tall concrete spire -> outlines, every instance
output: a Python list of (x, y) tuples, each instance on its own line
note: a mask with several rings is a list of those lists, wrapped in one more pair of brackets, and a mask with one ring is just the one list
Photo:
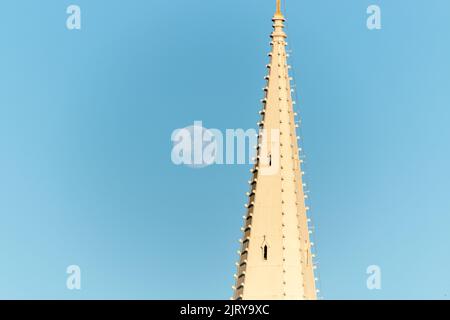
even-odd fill
[(281, 11), (280, 0), (277, 0), (277, 8), (273, 19), (272, 47), (264, 91), (265, 95), (261, 112), (262, 119), (259, 123), (260, 133), (258, 138), (257, 155), (248, 194), (247, 213), (244, 219), (243, 236), (241, 240), (240, 258), (237, 264), (236, 283), (234, 287), (234, 299), (258, 300), (279, 299), (316, 299), (316, 291), (307, 214), (308, 209), (305, 204), (306, 197), (303, 186), (301, 165), (302, 161), (299, 155), (299, 148), (290, 82), (289, 70), (286, 51), (286, 35), (284, 31), (284, 17)]

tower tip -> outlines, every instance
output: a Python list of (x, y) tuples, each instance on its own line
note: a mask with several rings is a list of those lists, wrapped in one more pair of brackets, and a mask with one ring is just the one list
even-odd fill
[(276, 0), (276, 11), (275, 15), (277, 16), (281, 16), (282, 17), (283, 15), (281, 9), (281, 0)]

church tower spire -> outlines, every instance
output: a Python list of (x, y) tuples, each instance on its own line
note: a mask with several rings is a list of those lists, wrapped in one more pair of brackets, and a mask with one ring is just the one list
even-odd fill
[(296, 134), (296, 126), (290, 83), (289, 68), (287, 63), (286, 42), (287, 37), (284, 31), (284, 17), (281, 11), (280, 0), (277, 0), (277, 8), (273, 18), (272, 47), (264, 91), (263, 107), (260, 113), (263, 119), (259, 122), (260, 130), (258, 137), (257, 155), (250, 182), (249, 199), (246, 205), (247, 213), (244, 217), (243, 235), (239, 255), (233, 299), (260, 300), (279, 299), (304, 300), (316, 300), (316, 291), (310, 240), (307, 213), (308, 208), (305, 203), (306, 196), (304, 192), (298, 138)]
[(277, 0), (276, 2), (277, 8), (276, 6), (276, 11), (275, 15), (282, 16), (283, 16), (281, 10), (281, 0)]

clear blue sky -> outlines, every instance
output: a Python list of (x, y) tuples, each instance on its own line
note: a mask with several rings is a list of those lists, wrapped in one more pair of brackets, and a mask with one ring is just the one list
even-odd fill
[[(206, 128), (255, 128), (262, 95), (274, 1), (252, 0), (91, 1), (85, 0), (60, 1), (4, 0), (1, 5), (0, 22), (0, 298), (78, 298), (223, 299), (230, 298), (250, 165), (214, 166), (202, 169), (173, 166), (170, 156), (172, 131), (201, 120)], [(289, 39), (298, 90), (306, 166), (315, 230), (322, 295), (328, 299), (432, 298), (445, 299), (450, 297), (450, 201), (449, 192), (450, 170), (450, 2), (446, 0), (418, 1), (304, 0), (289, 1), (287, 10)], [(382, 6), (382, 31), (369, 31), (366, 27), (366, 9), (371, 3)], [(67, 5), (78, 4), (82, 11), (82, 30), (69, 32), (65, 26)], [(70, 291), (65, 288), (67, 265), (78, 264), (82, 271), (82, 291)], [(366, 287), (366, 267), (375, 264), (382, 268), (382, 291), (369, 291)]]

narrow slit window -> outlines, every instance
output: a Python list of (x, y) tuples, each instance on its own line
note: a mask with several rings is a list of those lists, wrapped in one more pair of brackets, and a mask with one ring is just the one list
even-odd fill
[(266, 244), (263, 249), (263, 256), (264, 260), (268, 260), (268, 248)]

